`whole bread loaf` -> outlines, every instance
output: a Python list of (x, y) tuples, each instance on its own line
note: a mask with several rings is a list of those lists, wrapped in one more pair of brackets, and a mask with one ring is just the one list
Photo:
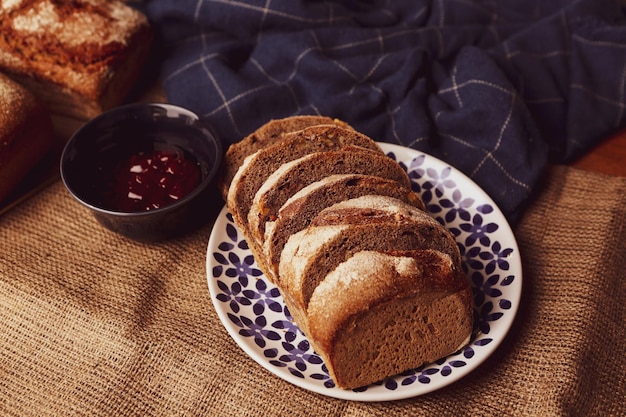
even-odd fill
[(48, 111), (30, 92), (12, 80), (0, 74), (0, 203), (6, 200), (9, 195), (42, 160), (55, 146), (52, 124)]
[[(277, 285), (294, 320), (323, 360), (336, 386), (348, 389), (367, 385), (454, 353), (470, 339), (473, 323), (472, 290), (462, 267), (460, 251), (452, 234), (425, 211), (424, 203), (411, 188), (411, 181), (403, 168), (379, 149), (338, 142), (328, 136), (344, 127), (318, 125), (311, 119), (273, 121), (258, 130), (275, 132), (261, 140), (246, 138), (243, 143), (225, 156), (222, 185), (228, 189), (224, 194), (230, 213), (249, 211), (247, 216), (233, 215), (234, 221), (244, 234), (257, 263), (268, 279)], [(304, 142), (305, 130), (318, 133)], [(287, 133), (294, 126), (301, 126), (299, 131)], [(329, 150), (326, 144), (330, 139), (333, 149)], [(257, 173), (260, 179), (250, 180)]]
[(84, 120), (92, 117), (109, 108), (121, 103), (133, 87), (149, 54), (152, 36), (149, 24), (145, 16), (119, 0), (81, 0), (65, 1), (43, 0), (14, 0), (0, 2), (0, 70), (31, 90), (49, 109), (52, 113)]

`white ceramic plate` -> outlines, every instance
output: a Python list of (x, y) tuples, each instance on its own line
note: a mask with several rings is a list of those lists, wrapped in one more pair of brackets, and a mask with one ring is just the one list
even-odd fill
[(430, 213), (453, 233), (460, 248), (467, 274), (474, 290), (475, 324), (470, 342), (456, 353), (432, 363), (360, 389), (346, 390), (335, 387), (321, 359), (311, 348), (306, 338), (293, 322), (277, 288), (267, 280), (258, 268), (243, 236), (234, 224), (228, 211), (224, 208), (217, 218), (209, 240), (206, 264), (209, 289), (214, 306), (225, 328), (238, 345), (256, 362), (274, 374), (302, 388), (334, 398), (363, 401), (383, 401), (403, 399), (424, 394), (446, 386), (471, 372), (494, 352), (509, 330), (519, 306), (522, 284), (521, 261), (516, 241), (508, 222), (488, 195), (466, 176), (438, 159), (414, 150), (395, 145), (380, 143), (383, 150), (407, 169), (415, 190), (421, 195)]

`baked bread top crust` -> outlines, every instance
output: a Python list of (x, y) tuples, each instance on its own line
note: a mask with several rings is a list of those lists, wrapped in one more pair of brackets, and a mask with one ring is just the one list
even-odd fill
[(53, 134), (52, 122), (48, 111), (38, 99), (29, 91), (22, 86), (5, 76), (0, 74), (0, 201), (4, 200), (9, 196), (26, 176), (30, 173), (53, 148), (56, 144), (56, 139)]
[(75, 0), (69, 1), (47, 0), (10, 0), (0, 2), (0, 70), (26, 87), (47, 106), (54, 117), (67, 117), (80, 120), (91, 118), (108, 109), (123, 102), (132, 89), (151, 50), (152, 32), (147, 17), (119, 0)]
[[(31, 111), (32, 108), (38, 106), (35, 97), (22, 87), (7, 77), (0, 74), (0, 138), (2, 138), (2, 142), (0, 142), (0, 150), (10, 147), (11, 143), (15, 138), (15, 134), (27, 121), (24, 115)], [(7, 156), (5, 152), (0, 151), (0, 166)]]
[(69, 2), (46, 0), (15, 0), (2, 2), (0, 10), (0, 65), (14, 73), (60, 84), (71, 85), (73, 89), (85, 96), (95, 99), (108, 79), (111, 67), (121, 63), (132, 37), (142, 28), (148, 28), (147, 17), (119, 1), (85, 0), (76, 0)]

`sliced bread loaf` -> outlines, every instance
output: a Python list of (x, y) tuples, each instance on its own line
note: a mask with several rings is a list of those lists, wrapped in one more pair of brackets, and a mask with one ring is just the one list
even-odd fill
[(314, 348), (322, 357), (337, 387), (356, 388), (438, 359), (459, 349), (471, 335), (473, 311), (470, 285), (463, 272), (460, 253), (453, 236), (425, 211), (421, 198), (411, 191), (411, 181), (402, 167), (367, 141), (356, 144), (331, 139), (329, 144), (308, 142), (328, 139), (320, 136), (302, 139), (306, 132), (335, 131), (349, 137), (360, 137), (337, 127), (321, 126), (329, 121), (310, 118), (290, 119), (269, 123), (229, 151), (220, 181), (227, 204), (238, 226), (245, 235), (256, 261), (268, 279), (277, 285), (291, 314)]
[(337, 204), (321, 211), (313, 220), (309, 227), (289, 237), (280, 258), (278, 280), (280, 285), (296, 307), (306, 311), (313, 292), (322, 280), (342, 262), (357, 252), (367, 250), (372, 251), (415, 250), (430, 249), (447, 254), (455, 265), (461, 265), (460, 251), (452, 235), (440, 224), (426, 213), (397, 199), (384, 196), (364, 196)]
[(322, 356), (332, 378), (339, 387), (352, 388), (364, 386), (451, 354), (467, 343), (472, 330), (471, 290), (464, 274), (447, 255), (431, 250), (390, 253), (391, 254), (369, 251), (357, 252), (328, 274), (315, 290), (311, 298), (304, 322), (308, 324), (306, 331), (317, 353)]
[(246, 158), (231, 181), (227, 198), (228, 205), (233, 208), (232, 213), (234, 218), (241, 223), (245, 223), (255, 194), (268, 177), (282, 165), (312, 153), (340, 149), (348, 145), (358, 146), (384, 154), (377, 143), (370, 138), (356, 131), (334, 125), (317, 125), (284, 135), (282, 140), (264, 147)]
[(247, 220), (251, 236), (262, 245), (264, 239), (266, 222), (275, 220), (279, 210), (288, 199), (303, 188), (312, 183), (331, 175), (352, 173), (379, 176), (397, 181), (410, 188), (410, 180), (405, 170), (392, 159), (383, 154), (358, 147), (347, 146), (341, 150), (314, 153), (288, 163), (284, 164), (267, 179), (255, 195)]
[(396, 198), (419, 209), (424, 210), (424, 204), (418, 194), (405, 185), (397, 181), (372, 175), (352, 174), (339, 174), (326, 177), (305, 187), (294, 195), (280, 208), (276, 220), (267, 222), (266, 225), (263, 251), (268, 260), (269, 267), (275, 275), (278, 274), (278, 266), (281, 254), (285, 244), (290, 236), (308, 227), (314, 217), (322, 210), (342, 201), (348, 200), (367, 195), (382, 195)]
[(297, 131), (310, 126), (325, 124), (332, 124), (346, 128), (350, 128), (348, 124), (342, 121), (328, 117), (312, 115), (303, 115), (271, 120), (249, 135), (240, 141), (230, 146), (227, 150), (223, 158), (217, 185), (222, 197), (226, 200), (230, 184), (237, 171), (247, 156), (266, 146), (281, 140), (286, 133)]

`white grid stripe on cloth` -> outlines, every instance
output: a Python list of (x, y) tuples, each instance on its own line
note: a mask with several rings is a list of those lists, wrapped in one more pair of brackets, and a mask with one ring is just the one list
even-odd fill
[(342, 119), (377, 140), (393, 142), (419, 149), (446, 161), (467, 174), (492, 196), (511, 220), (516, 217), (540, 177), (548, 160), (558, 163), (572, 159), (617, 128), (625, 126), (626, 30), (623, 11), (618, 1), (575, 0), (556, 2), (535, 2), (463, 0), (418, 0), (410, 2), (350, 2), (183, 0), (151, 0), (144, 9), (162, 35), (167, 53), (162, 70), (168, 100), (190, 108), (207, 118), (228, 146), (271, 119), (297, 114), (322, 114)]

